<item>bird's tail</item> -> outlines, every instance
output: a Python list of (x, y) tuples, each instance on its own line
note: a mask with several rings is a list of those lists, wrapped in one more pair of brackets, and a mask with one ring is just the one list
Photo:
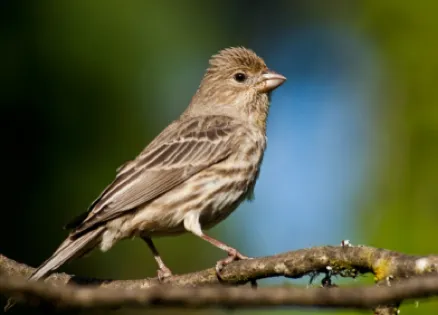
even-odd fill
[(82, 256), (92, 249), (99, 243), (104, 227), (102, 227), (92, 230), (84, 234), (79, 237), (74, 239), (68, 238), (61, 244), (52, 256), (45, 261), (33, 272), (29, 278), (29, 280), (37, 280), (46, 276), (49, 272), (58, 268), (62, 265), (74, 259)]
[[(46, 276), (49, 272), (58, 268), (62, 265), (76, 258), (78, 258), (84, 255), (92, 249), (100, 242), (101, 236), (104, 230), (104, 226), (101, 226), (84, 234), (77, 238), (67, 238), (52, 255), (52, 256), (42, 263), (30, 276), (27, 280), (37, 280)], [(12, 307), (15, 303), (14, 299), (10, 299), (4, 309), (5, 312)]]

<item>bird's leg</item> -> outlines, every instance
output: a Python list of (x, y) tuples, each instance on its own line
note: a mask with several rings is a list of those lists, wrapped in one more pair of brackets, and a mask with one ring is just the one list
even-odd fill
[(244, 255), (239, 252), (234, 248), (229, 246), (222, 242), (207, 235), (203, 233), (200, 235), (200, 237), (213, 245), (227, 252), (228, 253), (228, 257), (224, 259), (220, 260), (216, 263), (216, 271), (219, 277), (220, 273), (224, 266), (236, 260), (250, 259), (251, 258)]
[(199, 219), (200, 212), (195, 211), (187, 213), (184, 219), (184, 226), (186, 230), (191, 232), (195, 235), (205, 240), (214, 246), (228, 253), (228, 257), (224, 259), (220, 260), (216, 263), (216, 273), (219, 279), (221, 279), (220, 273), (224, 266), (236, 260), (251, 259), (244, 255), (239, 252), (234, 248), (229, 246), (224, 243), (205, 234), (202, 229)]
[(145, 241), (152, 252), (157, 263), (159, 268), (158, 273), (158, 279), (161, 281), (168, 277), (172, 276), (172, 272), (171, 271), (164, 263), (162, 259), (159, 254), (159, 253), (151, 239), (152, 238), (147, 237), (143, 237), (141, 238)]

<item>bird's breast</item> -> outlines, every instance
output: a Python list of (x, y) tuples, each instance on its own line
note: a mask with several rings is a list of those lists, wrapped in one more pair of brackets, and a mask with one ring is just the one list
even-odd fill
[(243, 146), (233, 155), (228, 159), (209, 168), (210, 175), (202, 185), (203, 195), (208, 197), (204, 201), (205, 203), (200, 216), (201, 225), (205, 228), (211, 227), (218, 223), (230, 215), (239, 205), (243, 201), (252, 193), (259, 171), (264, 149), (264, 145), (252, 142), (251, 145)]

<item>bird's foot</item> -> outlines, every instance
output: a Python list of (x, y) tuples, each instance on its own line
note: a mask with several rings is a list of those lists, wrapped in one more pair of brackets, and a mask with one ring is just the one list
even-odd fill
[(236, 249), (232, 248), (228, 251), (228, 257), (225, 258), (217, 262), (215, 267), (218, 278), (221, 279), (221, 273), (224, 267), (229, 264), (233, 262), (233, 261), (240, 260), (252, 259), (253, 258), (244, 255), (239, 252)]
[(172, 276), (172, 272), (171, 271), (168, 267), (164, 266), (162, 266), (158, 269), (157, 273), (158, 279), (161, 283), (162, 282), (167, 278), (171, 277)]

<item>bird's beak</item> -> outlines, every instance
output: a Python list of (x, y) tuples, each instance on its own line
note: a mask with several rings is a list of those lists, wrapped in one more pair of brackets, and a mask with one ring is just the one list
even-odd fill
[(261, 76), (260, 81), (257, 88), (260, 93), (266, 93), (271, 91), (278, 87), (286, 81), (286, 77), (271, 70), (266, 70)]

